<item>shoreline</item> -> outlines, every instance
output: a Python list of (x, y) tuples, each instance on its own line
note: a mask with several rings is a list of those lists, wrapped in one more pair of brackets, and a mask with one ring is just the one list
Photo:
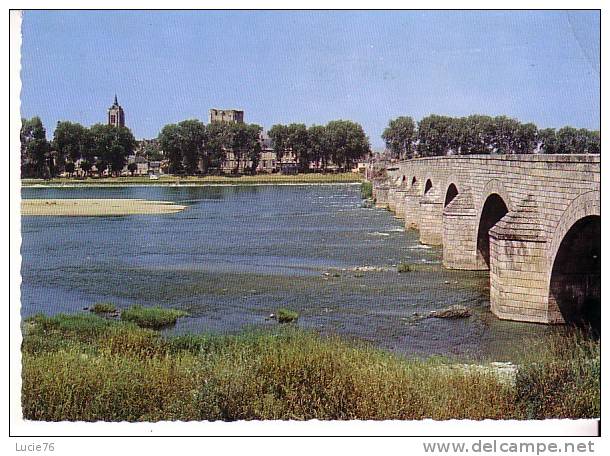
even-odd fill
[(364, 181), (364, 177), (360, 174), (356, 173), (326, 174), (312, 174), (298, 175), (263, 175), (232, 177), (225, 176), (181, 177), (168, 175), (156, 180), (151, 180), (145, 177), (91, 178), (85, 179), (63, 178), (57, 178), (45, 181), (41, 179), (21, 179), (21, 188), (38, 187), (109, 187), (152, 186), (178, 186), (182, 187), (207, 186), (266, 185), (294, 185), (347, 184), (358, 184)]
[(157, 183), (103, 183), (74, 183), (65, 184), (61, 183), (33, 184), (26, 183), (21, 185), (21, 189), (28, 188), (121, 188), (148, 187), (224, 187), (251, 186), (321, 186), (342, 185), (347, 186), (360, 185), (362, 182), (296, 182), (292, 183), (288, 182), (262, 182), (218, 183), (181, 183), (179, 184), (171, 182)]

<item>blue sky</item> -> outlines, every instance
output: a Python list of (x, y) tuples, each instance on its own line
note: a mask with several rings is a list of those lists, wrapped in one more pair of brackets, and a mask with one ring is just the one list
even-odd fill
[(380, 135), (390, 118), (408, 114), (418, 120), (431, 113), (459, 116), (475, 113), (495, 115), (504, 114), (545, 127), (571, 126), (598, 129), (600, 108), (599, 12), (553, 11), (524, 12), (412, 11), (392, 12), (370, 11), (335, 12), (215, 11), (179, 12), (151, 11), (30, 11), (24, 13), (22, 29), (22, 117), (41, 116), (50, 138), (57, 120), (69, 120), (88, 125), (106, 121), (106, 113), (116, 93), (126, 112), (126, 123), (137, 138), (156, 137), (163, 125), (194, 117), (206, 121), (210, 107), (245, 109), (245, 120), (269, 128), (274, 124), (297, 122), (322, 124), (334, 119), (349, 119), (361, 123), (375, 148), (383, 145)]

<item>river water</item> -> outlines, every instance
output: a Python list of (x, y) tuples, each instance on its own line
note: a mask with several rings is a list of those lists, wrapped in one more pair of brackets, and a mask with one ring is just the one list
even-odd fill
[[(362, 208), (358, 185), (264, 185), (256, 186), (23, 188), (22, 198), (134, 198), (171, 201), (188, 206), (186, 210), (177, 214), (110, 217), (22, 217), (22, 316), (77, 312), (97, 302), (109, 301), (121, 308), (134, 304), (166, 306), (183, 309), (190, 314), (166, 332), (179, 333), (197, 331), (232, 333), (250, 327), (278, 324), (266, 317), (282, 307), (298, 311), (298, 326), (367, 342), (390, 351), (418, 356), (441, 355), (470, 360), (512, 361), (530, 338), (538, 338), (553, 331), (547, 326), (497, 320), (489, 311), (487, 272), (448, 271), (441, 268), (442, 249), (419, 245), (417, 231), (403, 230), (401, 222), (386, 210)], [(456, 320), (428, 318), (413, 322), (413, 313), (425, 314), (455, 304), (471, 307), (473, 316)], [(396, 265), (401, 261), (419, 265), (415, 272), (397, 274)], [(372, 266), (372, 270), (358, 271), (362, 266)]]

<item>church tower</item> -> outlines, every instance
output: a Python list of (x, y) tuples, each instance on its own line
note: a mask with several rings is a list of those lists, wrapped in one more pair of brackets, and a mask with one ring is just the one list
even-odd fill
[(122, 107), (118, 103), (116, 94), (115, 93), (114, 101), (113, 105), (108, 109), (108, 124), (116, 127), (120, 126), (121, 127), (125, 127), (124, 111)]

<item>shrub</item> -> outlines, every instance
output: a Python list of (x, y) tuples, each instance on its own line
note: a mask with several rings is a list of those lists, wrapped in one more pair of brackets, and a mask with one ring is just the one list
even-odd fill
[(58, 333), (65, 337), (88, 339), (96, 337), (106, 331), (112, 324), (112, 322), (99, 316), (92, 314), (80, 313), (82, 314), (58, 314), (50, 317), (45, 315), (38, 314), (25, 320), (28, 333), (41, 334), (51, 334)]
[(283, 308), (278, 310), (277, 315), (277, 319), (279, 323), (287, 323), (294, 322), (299, 318), (299, 314), (297, 312)]
[(116, 312), (117, 309), (115, 305), (111, 303), (107, 302), (101, 302), (93, 305), (89, 310), (94, 313), (99, 314), (112, 313)]
[(178, 318), (188, 315), (188, 313), (177, 309), (163, 308), (158, 306), (154, 307), (144, 307), (139, 305), (135, 305), (121, 312), (121, 320), (135, 323), (137, 325), (143, 328), (160, 329), (175, 324)]
[(361, 195), (362, 199), (367, 199), (372, 198), (373, 194), (373, 184), (370, 182), (362, 182), (360, 192), (361, 190)]
[(404, 273), (411, 272), (413, 269), (411, 265), (410, 264), (401, 262), (401, 263), (398, 264), (397, 268), (397, 272), (400, 273)]

